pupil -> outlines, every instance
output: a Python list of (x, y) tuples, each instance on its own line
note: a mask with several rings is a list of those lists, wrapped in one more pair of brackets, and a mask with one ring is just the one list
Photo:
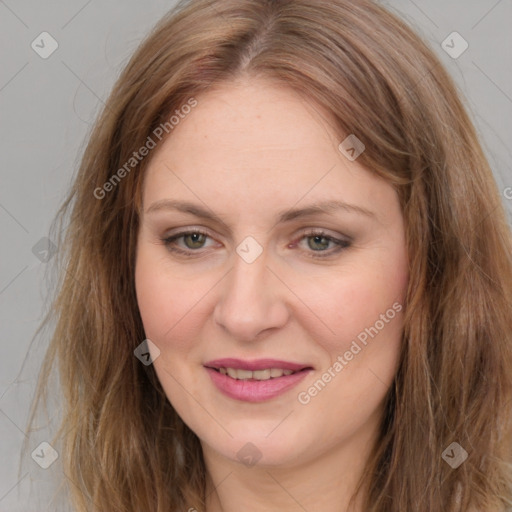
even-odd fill
[[(325, 237), (317, 235), (316, 235), (312, 237), (314, 241), (315, 244), (319, 243), (324, 246), (321, 248), (325, 248), (325, 241), (324, 244), (321, 244), (320, 240), (326, 240)], [(328, 244), (328, 241), (327, 242)]]
[(191, 241), (191, 245), (195, 247), (194, 243), (195, 244), (199, 243), (200, 246), (201, 244), (200, 237), (204, 236), (200, 233), (191, 233), (193, 234), (189, 234), (188, 236)]

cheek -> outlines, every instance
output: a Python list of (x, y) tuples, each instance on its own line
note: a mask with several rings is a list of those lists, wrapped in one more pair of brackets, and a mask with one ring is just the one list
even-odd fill
[[(358, 336), (364, 341), (366, 329), (376, 325), (380, 339), (399, 340), (401, 332), (401, 311), (403, 311), (408, 278), (406, 263), (403, 258), (388, 259), (376, 258), (373, 263), (366, 260), (365, 264), (351, 266), (350, 272), (344, 272), (324, 281), (316, 281), (303, 295), (309, 297), (307, 303), (317, 316), (306, 315), (302, 318), (312, 318), (306, 329), (311, 332), (316, 332), (316, 340), (321, 340), (324, 347), (333, 357), (345, 351)], [(381, 315), (385, 317), (383, 321)]]
[(199, 296), (194, 300), (194, 293), (187, 292), (194, 289), (192, 283), (180, 281), (166, 272), (161, 263), (151, 255), (151, 250), (141, 249), (138, 254), (135, 272), (135, 281), (137, 300), (139, 309), (147, 338), (154, 341), (161, 349), (168, 339), (172, 339), (174, 348), (178, 350), (186, 345), (186, 341), (190, 338), (184, 331), (194, 313), (193, 306), (199, 300)]

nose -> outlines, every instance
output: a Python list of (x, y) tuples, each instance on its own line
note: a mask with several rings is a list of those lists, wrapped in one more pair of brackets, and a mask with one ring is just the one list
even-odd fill
[(223, 287), (220, 292), (220, 297), (214, 309), (214, 319), (233, 339), (248, 342), (258, 339), (263, 332), (282, 327), (288, 322), (289, 314), (285, 295), (286, 288), (282, 281), (277, 278), (274, 272), (267, 267), (266, 250), (254, 262), (248, 263), (236, 253), (234, 257), (234, 265), (223, 281)]

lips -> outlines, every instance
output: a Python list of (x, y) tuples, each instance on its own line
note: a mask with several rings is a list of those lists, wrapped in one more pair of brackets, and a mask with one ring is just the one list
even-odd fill
[(264, 359), (249, 361), (227, 358), (207, 362), (204, 366), (209, 374), (212, 381), (219, 391), (231, 398), (249, 402), (260, 402), (268, 400), (281, 394), (293, 387), (314, 369), (311, 366), (287, 361), (271, 359)]
[(210, 361), (204, 364), (205, 367), (212, 368), (218, 370), (221, 368), (231, 368), (252, 371), (264, 370), (273, 368), (285, 370), (290, 370), (293, 372), (299, 371), (307, 368), (311, 368), (311, 365), (305, 364), (295, 363), (287, 361), (272, 359), (262, 359), (250, 361), (232, 358), (226, 358)]

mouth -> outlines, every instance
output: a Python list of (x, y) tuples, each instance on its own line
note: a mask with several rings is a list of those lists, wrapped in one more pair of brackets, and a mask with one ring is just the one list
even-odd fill
[(232, 358), (225, 358), (206, 362), (204, 366), (237, 380), (268, 380), (291, 375), (304, 370), (310, 370), (314, 368), (310, 365), (275, 359), (244, 360)]
[(226, 375), (231, 378), (237, 380), (245, 380), (264, 381), (276, 379), (284, 376), (288, 376), (306, 370), (313, 369), (310, 367), (306, 367), (300, 370), (293, 371), (293, 370), (278, 368), (269, 368), (261, 370), (256, 370), (254, 371), (243, 369), (227, 367), (220, 367), (218, 368), (205, 366), (223, 375)]
[(278, 396), (293, 387), (314, 369), (311, 365), (269, 359), (253, 361), (245, 361), (237, 359), (223, 359), (207, 362), (204, 366), (218, 390), (229, 397), (234, 399), (249, 402), (261, 402)]

